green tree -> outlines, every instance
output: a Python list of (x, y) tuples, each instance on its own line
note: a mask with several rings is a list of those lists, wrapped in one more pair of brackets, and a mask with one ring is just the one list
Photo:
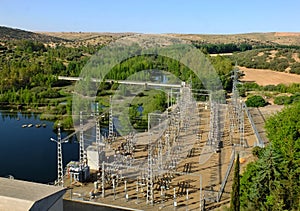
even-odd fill
[(278, 164), (278, 168), (281, 173), (281, 184), (280, 188), (282, 191), (281, 197), (284, 201), (286, 209), (293, 210), (300, 209), (299, 199), (300, 197), (300, 130), (300, 103), (296, 103), (291, 106), (286, 108), (281, 112), (269, 119), (266, 124), (266, 128), (268, 133), (268, 138), (272, 141), (273, 149), (280, 157), (280, 161)]
[(230, 211), (239, 211), (240, 209), (240, 176), (239, 172), (240, 172), (239, 154), (237, 154), (237, 156), (234, 171), (234, 176), (232, 190), (231, 194)]
[(300, 103), (296, 103), (287, 107), (282, 111), (268, 119), (266, 123), (266, 128), (270, 144), (266, 146), (262, 152), (259, 152), (258, 161), (248, 164), (244, 173), (241, 179), (241, 207), (245, 210), (290, 210), (294, 211), (299, 210), (300, 206), (299, 202), (300, 196), (300, 121), (299, 117), (300, 113)]

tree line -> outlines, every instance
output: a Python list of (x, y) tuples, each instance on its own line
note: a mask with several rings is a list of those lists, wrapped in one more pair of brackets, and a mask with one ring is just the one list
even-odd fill
[(193, 45), (205, 53), (214, 54), (226, 53), (241, 52), (249, 50), (253, 49), (251, 44), (243, 43), (239, 44), (231, 43), (223, 43), (217, 44), (205, 43), (201, 43), (197, 41), (192, 41)]

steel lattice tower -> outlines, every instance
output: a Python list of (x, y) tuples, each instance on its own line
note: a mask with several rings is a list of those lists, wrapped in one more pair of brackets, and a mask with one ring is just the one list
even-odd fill
[(148, 169), (147, 186), (147, 204), (151, 204), (152, 206), (153, 202), (153, 169), (152, 154), (151, 156), (152, 152), (152, 148), (151, 143), (149, 143), (148, 150)]
[(113, 139), (113, 118), (112, 103), (112, 98), (110, 95), (110, 103), (109, 118), (109, 133), (108, 137), (109, 139)]
[(98, 158), (100, 158), (100, 154), (101, 150), (100, 151), (101, 135), (100, 126), (99, 111), (98, 102), (96, 105), (96, 143), (97, 147), (98, 161), (98, 168), (100, 168), (100, 162), (99, 164), (100, 159)]
[(241, 100), (239, 101), (240, 95), (239, 97), (239, 92), (237, 87), (238, 81), (238, 70), (236, 66), (233, 71), (233, 75), (232, 77), (233, 81), (232, 94), (232, 103), (231, 101), (233, 112), (233, 118), (237, 119), (237, 124), (233, 124), (236, 122), (232, 120), (231, 123), (231, 128), (232, 126), (231, 132), (235, 131), (234, 130), (234, 127), (237, 126), (240, 137), (240, 141), (239, 145), (243, 147), (247, 147), (247, 145), (244, 136), (244, 106)]
[(58, 169), (58, 174), (57, 183), (59, 186), (63, 186), (64, 183), (63, 178), (63, 169), (62, 156), (62, 152), (61, 137), (60, 126), (58, 126), (58, 130), (57, 143), (57, 153)]
[(83, 130), (83, 126), (82, 111), (80, 111), (80, 133), (79, 148), (79, 160), (81, 164), (84, 164), (85, 162), (85, 158), (84, 145)]
[(244, 147), (248, 147), (247, 146), (244, 135), (244, 115), (245, 117), (244, 110), (244, 106), (242, 102), (240, 103), (239, 118), (239, 125), (240, 141), (240, 146)]
[[(158, 149), (159, 147), (158, 152), (158, 168), (159, 170), (163, 170), (163, 151), (162, 138), (160, 137), (158, 141)], [(161, 119), (159, 119), (159, 128), (161, 125)], [(158, 130), (161, 131), (161, 128)]]
[(64, 141), (62, 141), (61, 137), (60, 124), (58, 124), (58, 129), (57, 140), (50, 138), (50, 140), (57, 143), (57, 168), (58, 174), (56, 182), (55, 180), (55, 185), (62, 186), (64, 185), (63, 177), (64, 175), (63, 167), (62, 156), (62, 145), (60, 144), (68, 142), (68, 140)]
[(148, 131), (149, 135), (148, 148), (148, 161), (147, 184), (147, 199), (146, 203), (152, 205), (153, 203), (153, 169), (152, 151), (151, 135), (150, 128), (150, 114), (148, 114)]

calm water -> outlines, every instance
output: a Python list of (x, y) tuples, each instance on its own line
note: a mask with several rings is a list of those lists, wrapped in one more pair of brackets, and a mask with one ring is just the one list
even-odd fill
[[(53, 182), (57, 176), (57, 146), (55, 142), (50, 141), (50, 137), (57, 139), (57, 134), (52, 130), (53, 122), (39, 120), (39, 115), (29, 114), (14, 113), (6, 111), (0, 110), (0, 176), (5, 177), (11, 175), (18, 179), (43, 183)], [(63, 161), (65, 166), (70, 160), (78, 160), (78, 152), (79, 148), (77, 143), (65, 143), (63, 146)], [(48, 127), (44, 128), (43, 127), (37, 128), (34, 126), (30, 128), (22, 128), (22, 124), (39, 124), (42, 123), (46, 123)], [(67, 133), (62, 133), (62, 137), (66, 137)]]

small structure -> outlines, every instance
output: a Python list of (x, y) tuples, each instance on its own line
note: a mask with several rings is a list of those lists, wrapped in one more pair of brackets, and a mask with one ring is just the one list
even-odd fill
[(99, 143), (100, 146), (95, 145), (91, 145), (86, 149), (87, 151), (87, 155), (88, 165), (89, 165), (91, 170), (99, 170), (99, 168), (103, 160), (104, 162), (105, 158), (105, 151), (103, 150), (105, 146), (105, 144), (103, 143)]
[(72, 180), (82, 182), (86, 182), (90, 175), (90, 170), (88, 165), (84, 165), (81, 163), (77, 161), (72, 161), (68, 163), (66, 167), (67, 169), (67, 173), (71, 178), (72, 176)]
[(34, 211), (39, 210), (43, 210), (56, 211), (63, 210), (63, 196), (67, 190), (62, 187), (48, 185), (37, 183), (13, 179), (4, 178), (0, 177), (0, 210), (13, 210), (18, 211), (29, 210)]

